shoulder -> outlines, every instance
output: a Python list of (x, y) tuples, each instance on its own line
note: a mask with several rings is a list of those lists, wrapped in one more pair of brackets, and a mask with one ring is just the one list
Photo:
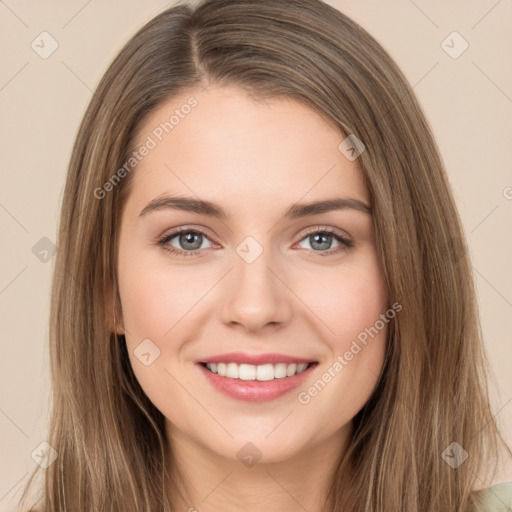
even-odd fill
[(510, 512), (512, 509), (512, 482), (501, 482), (503, 483), (498, 483), (477, 492), (477, 497), (478, 495), (479, 512)]

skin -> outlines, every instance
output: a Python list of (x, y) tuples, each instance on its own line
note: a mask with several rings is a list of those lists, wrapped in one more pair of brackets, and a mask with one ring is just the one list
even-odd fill
[[(369, 204), (369, 197), (357, 161), (349, 161), (337, 148), (345, 137), (314, 110), (292, 99), (253, 100), (238, 88), (209, 86), (205, 91), (193, 90), (176, 97), (153, 112), (138, 129), (135, 147), (140, 147), (155, 128), (192, 96), (199, 102), (135, 167), (131, 191), (122, 213), (119, 241), (118, 275), (122, 308), (122, 327), (117, 331), (125, 334), (133, 370), (145, 393), (167, 419), (167, 433), (184, 482), (181, 497), (172, 496), (178, 510), (229, 511), (320, 511), (336, 463), (346, 449), (352, 433), (352, 419), (369, 399), (383, 366), (388, 324), (307, 404), (298, 403), (297, 393), (311, 387), (348, 349), (359, 333), (372, 326), (389, 307), (387, 290), (377, 255), (372, 215), (353, 209), (336, 210), (291, 220), (280, 218), (290, 205), (336, 197), (352, 197)], [(320, 363), (301, 387), (267, 403), (242, 402), (221, 393), (208, 384), (194, 360), (233, 351), (282, 353), (316, 360)], [(182, 195), (211, 201), (222, 206), (230, 215), (224, 220), (198, 213), (168, 209), (138, 215), (151, 200), (164, 193)], [(179, 226), (204, 231), (199, 255), (186, 257), (170, 254), (156, 241)], [(327, 249), (316, 246), (307, 228), (330, 228), (354, 243), (347, 249), (334, 236), (327, 236)], [(248, 235), (252, 236), (264, 250), (250, 265), (235, 250)], [(147, 367), (133, 353), (142, 340), (149, 338), (161, 354)], [(261, 458), (252, 468), (243, 465), (236, 453), (250, 441), (261, 452)], [(166, 245), (192, 252), (177, 235)], [(340, 249), (335, 253), (322, 257), (321, 252)]]

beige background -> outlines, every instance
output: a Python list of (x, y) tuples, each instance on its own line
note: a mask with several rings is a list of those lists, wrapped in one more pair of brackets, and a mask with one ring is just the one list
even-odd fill
[[(8, 510), (35, 464), (30, 455), (45, 438), (49, 393), (47, 345), (50, 280), (54, 258), (44, 263), (32, 251), (44, 236), (54, 242), (68, 159), (80, 120), (97, 82), (115, 53), (140, 26), (170, 4), (163, 1), (30, 1), (0, 0), (2, 64), (0, 78), (2, 186), (0, 190), (0, 220), (2, 228), (2, 257), (0, 269), (0, 305), (2, 313), (2, 337), (0, 409), (1, 446), (0, 489), (0, 510)], [(437, 137), (469, 241), (479, 295), (484, 333), (496, 380), (493, 408), (510, 443), (512, 443), (512, 346), (509, 321), (512, 316), (512, 184), (510, 138), (512, 131), (512, 74), (507, 55), (512, 47), (512, 4), (507, 0), (436, 1), (416, 0), (368, 1), (333, 1), (329, 2), (356, 20), (382, 43), (403, 69), (420, 100)], [(467, 50), (454, 60), (440, 45), (455, 30), (470, 44)], [(56, 51), (45, 60), (31, 48), (32, 41), (39, 45), (44, 30), (59, 43)], [(461, 49), (461, 42), (452, 37), (447, 40), (452, 52)], [(512, 480), (511, 467), (498, 480)], [(50, 39), (46, 39), (45, 50), (50, 48)]]

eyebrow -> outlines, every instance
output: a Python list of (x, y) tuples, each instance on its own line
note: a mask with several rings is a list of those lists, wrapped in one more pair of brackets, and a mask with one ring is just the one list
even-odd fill
[[(228, 218), (228, 214), (221, 206), (209, 201), (198, 199), (191, 197), (162, 195), (155, 198), (148, 203), (142, 210), (139, 215), (139, 218), (151, 212), (168, 209), (178, 210), (192, 212), (199, 214), (211, 216), (224, 220)], [(332, 198), (306, 203), (296, 203), (289, 207), (282, 215), (282, 219), (293, 219), (325, 213), (330, 211), (352, 209), (370, 215), (372, 211), (371, 207), (363, 201), (353, 198)]]

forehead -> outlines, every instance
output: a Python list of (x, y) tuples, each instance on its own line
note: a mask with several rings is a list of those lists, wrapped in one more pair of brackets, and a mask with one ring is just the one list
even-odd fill
[(170, 192), (196, 196), (224, 204), (230, 201), (235, 207), (250, 206), (259, 210), (265, 205), (281, 204), (336, 195), (347, 195), (368, 202), (369, 198), (357, 161), (349, 161), (338, 148), (345, 136), (318, 113), (301, 102), (288, 98), (275, 98), (257, 101), (236, 87), (209, 87), (203, 91), (192, 90), (175, 97), (163, 104), (146, 118), (137, 131), (133, 147), (136, 151), (144, 146), (150, 148), (135, 166), (131, 193), (137, 201), (149, 200), (162, 193)]

